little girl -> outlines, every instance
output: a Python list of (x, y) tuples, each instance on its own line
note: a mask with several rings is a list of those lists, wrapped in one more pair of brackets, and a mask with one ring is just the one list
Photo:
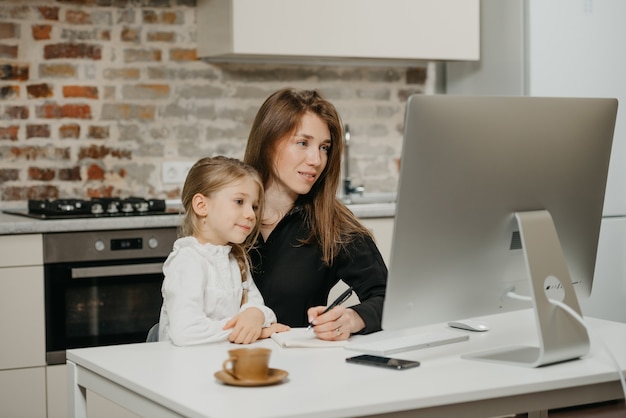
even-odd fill
[(159, 324), (159, 341), (170, 340), (176, 345), (189, 345), (228, 340), (235, 343), (247, 344), (290, 328), (277, 322), (274, 312), (264, 305), (263, 299), (251, 277), (247, 252), (258, 236), (264, 196), (262, 182), (256, 170), (236, 159), (218, 156), (213, 158), (202, 158), (193, 165), (188, 174), (182, 192), (182, 201), (185, 213), (178, 240), (174, 243), (173, 250), (165, 262), (163, 269), (165, 277), (162, 287), (163, 302)]

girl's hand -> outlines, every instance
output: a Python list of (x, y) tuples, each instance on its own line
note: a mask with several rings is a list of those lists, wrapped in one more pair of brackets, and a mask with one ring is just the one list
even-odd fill
[(279, 323), (274, 323), (269, 326), (270, 327), (263, 328), (261, 334), (260, 339), (269, 338), (273, 333), (280, 332), (284, 332), (290, 330), (290, 327), (286, 325)]
[(229, 334), (228, 341), (239, 344), (248, 344), (255, 341), (261, 337), (263, 323), (265, 319), (263, 313), (260, 309), (252, 307), (245, 310), (236, 315), (224, 325), (223, 329), (232, 329), (232, 332)]
[(313, 325), (313, 329), (316, 335), (319, 339), (332, 341), (347, 340), (351, 334), (358, 332), (364, 328), (365, 324), (361, 317), (353, 310), (349, 308), (345, 308), (341, 306), (337, 306), (326, 313), (322, 314), (326, 307), (322, 306), (309, 308), (307, 312), (309, 320)]

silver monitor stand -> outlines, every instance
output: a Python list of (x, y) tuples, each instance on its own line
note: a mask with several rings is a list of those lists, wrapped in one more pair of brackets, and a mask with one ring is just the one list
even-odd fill
[(530, 367), (536, 367), (576, 359), (587, 354), (590, 346), (587, 330), (571, 313), (547, 297), (544, 289), (548, 286), (560, 286), (564, 292), (562, 302), (582, 317), (579, 305), (552, 217), (546, 209), (540, 211), (519, 212), (515, 214), (520, 231), (524, 254), (529, 274), (530, 286), (535, 317), (539, 335), (539, 346), (515, 346), (498, 348), (461, 356), (468, 359), (491, 361)]

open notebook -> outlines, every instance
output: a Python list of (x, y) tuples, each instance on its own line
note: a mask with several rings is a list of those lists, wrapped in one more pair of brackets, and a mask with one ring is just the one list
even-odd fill
[(285, 348), (318, 348), (341, 347), (345, 346), (348, 342), (347, 340), (337, 341), (327, 341), (318, 339), (313, 331), (305, 328), (293, 328), (288, 331), (279, 333), (272, 334), (271, 337), (276, 343)]

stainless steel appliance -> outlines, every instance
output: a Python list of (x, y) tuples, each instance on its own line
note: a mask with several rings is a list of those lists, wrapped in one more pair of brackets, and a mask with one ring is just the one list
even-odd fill
[(148, 330), (158, 321), (161, 304), (162, 264), (169, 253), (176, 238), (176, 229), (171, 227), (130, 230), (117, 230), (53, 233), (44, 234), (44, 263), (46, 334), (46, 360), (48, 365), (65, 363), (65, 349), (138, 342), (145, 341)]

